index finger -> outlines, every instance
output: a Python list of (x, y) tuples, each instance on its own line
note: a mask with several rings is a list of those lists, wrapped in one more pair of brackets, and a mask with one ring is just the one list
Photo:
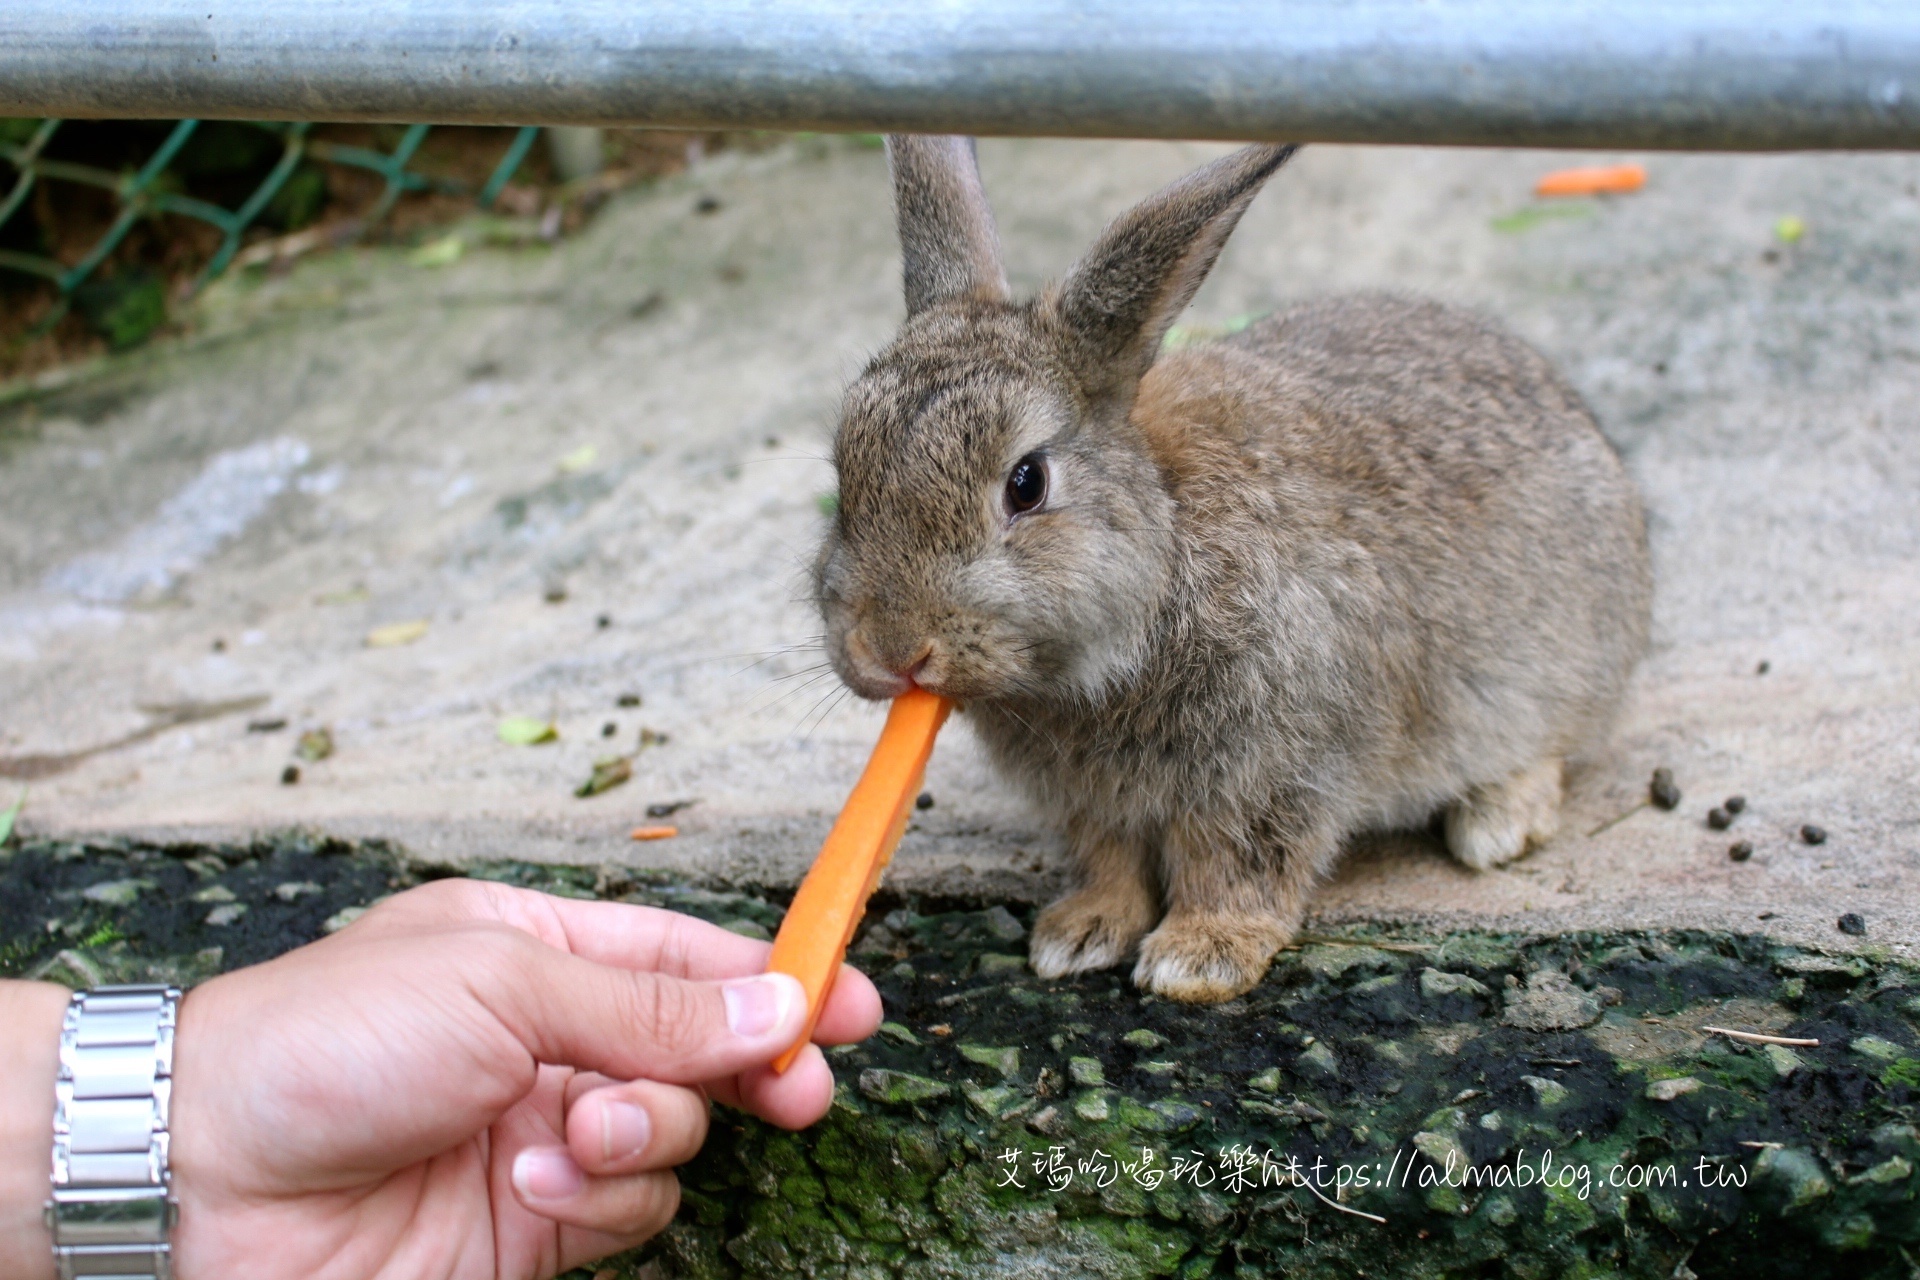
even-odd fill
[[(398, 923), (411, 918), (497, 921), (533, 935), (547, 944), (593, 962), (633, 971), (653, 972), (694, 981), (721, 981), (765, 972), (772, 945), (674, 911), (638, 905), (564, 898), (490, 881), (451, 879), (432, 882), (396, 896), (368, 916)], [(817, 1043), (836, 1044), (867, 1038), (877, 1029), (882, 1014), (878, 993), (864, 973), (843, 963), (812, 1037)]]
[[(772, 944), (745, 937), (699, 919), (666, 910), (625, 904), (554, 898), (541, 895), (565, 928), (568, 949), (600, 963), (630, 968), (638, 967), (695, 980), (724, 980), (766, 972)], [(869, 977), (853, 966), (842, 963), (810, 1038), (816, 1043), (835, 1044), (865, 1039), (876, 1031), (883, 1013), (880, 998)]]

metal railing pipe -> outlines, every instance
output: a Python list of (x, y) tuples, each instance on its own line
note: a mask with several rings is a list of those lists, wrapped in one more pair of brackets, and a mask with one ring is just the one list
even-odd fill
[(1634, 148), (1876, 149), (1920, 147), (1920, 0), (917, 0), (5, 0), (0, 5), (0, 116), (300, 119), (1123, 136)]

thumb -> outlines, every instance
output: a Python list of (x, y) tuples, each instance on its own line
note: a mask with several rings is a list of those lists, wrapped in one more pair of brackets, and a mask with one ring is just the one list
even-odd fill
[(599, 1072), (617, 1079), (693, 1083), (729, 1076), (769, 1062), (804, 1034), (807, 999), (800, 983), (788, 974), (768, 973), (723, 982), (693, 981), (659, 973), (598, 964), (561, 951), (517, 931), (508, 931), (509, 963), (475, 993), (540, 1062)]

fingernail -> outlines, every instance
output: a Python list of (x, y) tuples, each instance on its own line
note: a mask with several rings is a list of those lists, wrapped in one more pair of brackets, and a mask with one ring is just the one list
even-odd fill
[(608, 1099), (601, 1106), (601, 1128), (604, 1160), (612, 1162), (628, 1158), (641, 1152), (650, 1140), (652, 1130), (651, 1117), (644, 1108), (630, 1103)]
[(564, 1147), (539, 1147), (523, 1150), (514, 1161), (512, 1178), (516, 1188), (527, 1200), (556, 1201), (572, 1198), (584, 1188), (585, 1180), (582, 1171)]
[(735, 1035), (749, 1039), (762, 1038), (784, 1022), (792, 1006), (802, 995), (797, 980), (787, 975), (771, 973), (729, 983), (722, 988), (729, 1027)]

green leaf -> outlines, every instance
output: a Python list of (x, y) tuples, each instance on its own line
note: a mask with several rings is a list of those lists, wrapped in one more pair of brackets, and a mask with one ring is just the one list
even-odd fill
[(822, 515), (833, 516), (837, 514), (839, 507), (839, 499), (836, 491), (819, 495), (816, 500), (816, 504)]
[(509, 745), (526, 746), (543, 744), (557, 740), (558, 734), (556, 725), (550, 721), (524, 716), (512, 716), (501, 720), (497, 727), (497, 735), (500, 741)]
[(1574, 204), (1535, 205), (1492, 219), (1490, 225), (1494, 231), (1510, 234), (1522, 233), (1549, 221), (1587, 218), (1595, 215), (1597, 209), (1590, 203)]
[(557, 462), (557, 469), (564, 474), (573, 474), (586, 470), (594, 465), (598, 457), (597, 447), (591, 444), (585, 444), (562, 456)]
[(15, 802), (5, 810), (0, 810), (0, 845), (6, 844), (12, 834), (17, 818), (23, 807), (27, 796), (27, 791), (23, 788)]
[(458, 261), (464, 252), (464, 241), (457, 235), (448, 235), (421, 246), (410, 255), (409, 261), (417, 267), (430, 268), (448, 266)]

